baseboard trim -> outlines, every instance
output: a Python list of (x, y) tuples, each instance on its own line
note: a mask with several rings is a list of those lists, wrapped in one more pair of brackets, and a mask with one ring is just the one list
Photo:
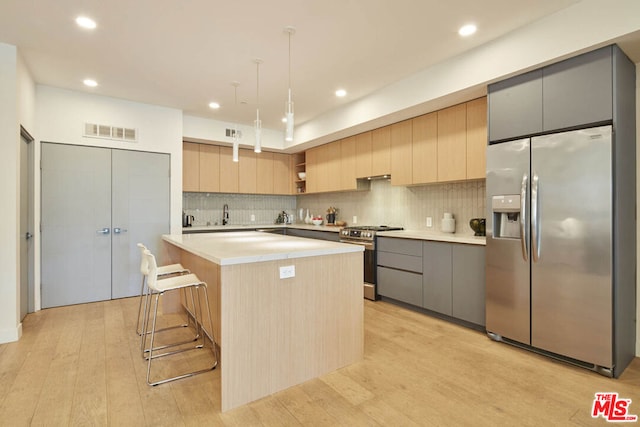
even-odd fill
[(0, 344), (8, 343), (18, 341), (22, 335), (22, 322), (16, 328), (6, 329), (0, 329)]

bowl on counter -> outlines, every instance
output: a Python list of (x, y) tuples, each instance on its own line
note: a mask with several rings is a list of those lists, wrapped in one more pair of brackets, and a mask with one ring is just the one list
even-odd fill
[(474, 218), (470, 220), (469, 224), (471, 228), (475, 233), (474, 235), (477, 236), (485, 236), (486, 234), (486, 219), (484, 218)]
[(317, 225), (322, 225), (323, 221), (322, 219), (312, 219), (312, 224)]
[(297, 174), (300, 180), (305, 180), (306, 178), (306, 173), (304, 172), (298, 172)]

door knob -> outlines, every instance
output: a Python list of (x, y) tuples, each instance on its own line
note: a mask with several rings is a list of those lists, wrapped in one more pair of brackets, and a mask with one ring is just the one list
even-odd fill
[(103, 234), (105, 235), (110, 233), (110, 229), (108, 228), (104, 228), (100, 230), (97, 230), (96, 233), (99, 234)]
[(30, 232), (26, 232), (25, 237), (26, 240), (28, 240), (32, 238), (33, 236)]
[(114, 234), (126, 233), (129, 230), (125, 229), (124, 229), (116, 227), (113, 230)]

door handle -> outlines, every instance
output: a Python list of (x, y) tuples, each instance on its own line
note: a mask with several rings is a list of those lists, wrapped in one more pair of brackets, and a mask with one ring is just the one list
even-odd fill
[(28, 240), (32, 238), (33, 236), (30, 232), (26, 232), (25, 235), (25, 239)]
[(108, 228), (104, 228), (100, 230), (95, 231), (97, 232), (95, 233), (100, 234), (106, 235), (110, 234), (110, 229)]
[(539, 177), (534, 172), (531, 191), (531, 208), (532, 222), (531, 226), (533, 235), (532, 238), (532, 257), (534, 262), (538, 261), (540, 257), (540, 243), (539, 198)]
[(527, 196), (528, 178), (527, 174), (523, 174), (521, 186), (521, 205), (520, 224), (520, 228), (521, 244), (522, 254), (524, 261), (528, 261), (529, 236), (528, 227), (526, 206)]
[(125, 233), (129, 230), (125, 229), (124, 229), (116, 227), (113, 230), (114, 234), (118, 234)]

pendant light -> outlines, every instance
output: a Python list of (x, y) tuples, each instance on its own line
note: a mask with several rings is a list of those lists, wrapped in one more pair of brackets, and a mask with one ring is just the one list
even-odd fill
[(288, 99), (286, 103), (285, 112), (286, 124), (285, 137), (285, 141), (289, 142), (293, 142), (294, 122), (294, 118), (293, 103), (291, 97), (291, 37), (295, 32), (295, 28), (291, 26), (288, 26), (283, 29), (288, 35), (289, 42), (288, 61)]
[[(233, 162), (239, 162), (239, 139), (240, 135), (237, 123), (235, 123), (234, 126), (233, 141), (233, 145), (232, 158)], [(237, 112), (237, 89), (239, 85), (239, 82), (235, 81), (231, 83), (234, 88), (234, 104)]]
[(256, 112), (256, 119), (254, 122), (255, 139), (254, 152), (257, 153), (261, 153), (261, 129), (262, 131), (261, 120), (259, 114), (259, 109), (260, 105), (259, 98), (259, 67), (262, 62), (263, 61), (259, 59), (255, 59), (254, 61), (256, 65), (256, 105), (257, 103)]

